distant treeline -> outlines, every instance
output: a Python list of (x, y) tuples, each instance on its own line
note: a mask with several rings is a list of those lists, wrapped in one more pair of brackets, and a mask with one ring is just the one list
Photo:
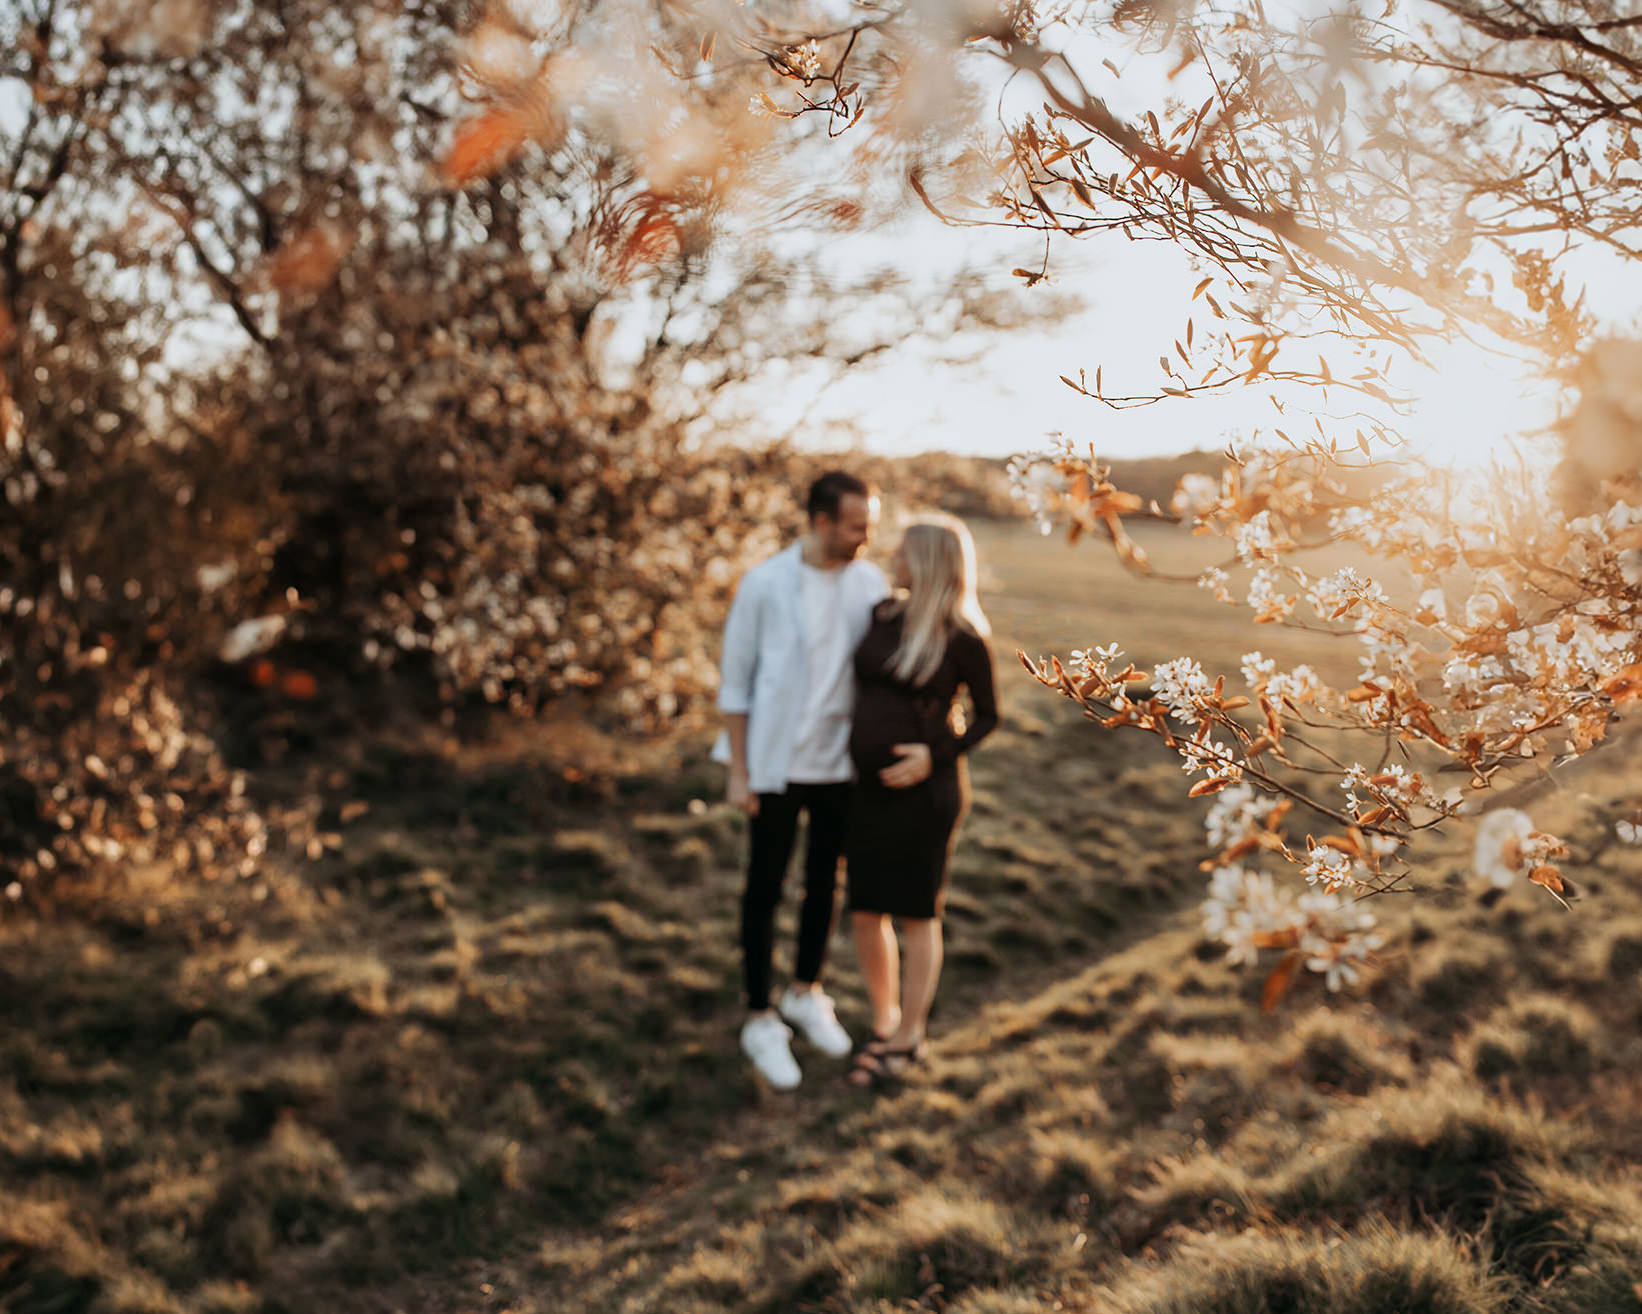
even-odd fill
[[(887, 510), (937, 508), (967, 517), (1010, 519), (1028, 515), (1025, 505), (1012, 496), (1007, 468), (1010, 458), (969, 456), (932, 451), (900, 458), (852, 453), (795, 453), (792, 457), (795, 483), (835, 466), (850, 468), (882, 490)], [(1169, 455), (1113, 459), (1108, 462), (1114, 485), (1168, 511), (1180, 479), (1191, 474), (1218, 478), (1227, 464), (1224, 451), (1203, 449)], [(1340, 501), (1356, 501), (1369, 495), (1384, 476), (1378, 467), (1355, 469), (1332, 466), (1329, 479), (1341, 486)]]

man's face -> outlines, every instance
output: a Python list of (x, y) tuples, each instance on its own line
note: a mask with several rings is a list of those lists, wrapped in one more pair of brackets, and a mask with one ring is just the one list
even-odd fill
[(869, 541), (877, 519), (878, 499), (854, 494), (846, 494), (841, 498), (836, 518), (820, 513), (814, 518), (813, 527), (829, 559), (842, 562), (854, 560)]

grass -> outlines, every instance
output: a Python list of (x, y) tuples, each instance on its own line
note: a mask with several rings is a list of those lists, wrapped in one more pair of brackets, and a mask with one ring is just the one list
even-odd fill
[[(335, 850), (228, 889), (151, 881), (102, 922), (0, 926), (0, 987), (12, 1005), (0, 1028), (0, 1309), (21, 1314), (336, 1311), (892, 1311), (1516, 1311), (1533, 1314), (1634, 1309), (1642, 1254), (1642, 1139), (1633, 1108), (1641, 1070), (1642, 861), (1607, 841), (1625, 764), (1595, 759), (1543, 817), (1589, 855), (1585, 900), (1572, 915), (1525, 888), (1488, 903), (1464, 875), (1464, 834), (1425, 852), (1422, 898), (1386, 907), (1392, 936), (1363, 991), (1333, 999), (1305, 977), (1275, 1013), (1258, 1010), (1259, 975), (1229, 967), (1197, 929), (1201, 804), (1182, 805), (1178, 768), (1141, 741), (1096, 733), (1001, 661), (1008, 725), (974, 758), (975, 803), (954, 863), (949, 955), (928, 1070), (874, 1097), (846, 1089), (837, 1065), (800, 1051), (808, 1081), (794, 1097), (760, 1091), (739, 1059), (735, 921), (744, 825), (718, 802), (700, 748), (604, 787), (564, 777), (561, 758), (523, 741), (477, 749), (384, 741), (355, 746), (332, 791), (371, 804)], [(1138, 635), (1130, 651), (1149, 660), (1189, 648), (1225, 665), (1286, 636), (1239, 630), (1236, 615), (1126, 578), (1092, 553), (987, 526), (980, 551), (1009, 596), (988, 595), (1001, 643), (1045, 651)], [(862, 986), (840, 939), (830, 975), (847, 1026), (863, 1029)], [(1054, 594), (1015, 588), (1064, 567)], [(295, 790), (290, 779), (264, 775), (253, 787)]]

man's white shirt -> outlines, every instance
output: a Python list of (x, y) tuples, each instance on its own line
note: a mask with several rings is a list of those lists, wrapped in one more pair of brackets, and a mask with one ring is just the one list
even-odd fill
[(826, 784), (850, 780), (852, 772), (848, 750), (854, 689), (853, 672), (853, 647), (848, 643), (842, 614), (843, 568), (820, 569), (801, 562), (801, 610), (807, 657), (806, 690), (794, 737), (794, 747), (787, 774), (791, 783)]
[[(804, 565), (800, 542), (751, 569), (739, 586), (726, 626), (721, 664), (720, 711), (748, 715), (747, 758), (750, 788), (757, 793), (783, 793), (788, 783), (831, 783), (851, 778), (848, 741), (854, 697), (853, 653), (870, 626), (873, 606), (889, 592), (886, 578), (876, 564), (858, 559), (829, 571)], [(715, 745), (714, 759), (729, 761), (727, 733)]]

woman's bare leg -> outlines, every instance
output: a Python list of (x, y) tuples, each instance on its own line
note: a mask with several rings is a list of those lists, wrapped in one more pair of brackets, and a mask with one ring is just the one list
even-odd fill
[(943, 959), (942, 927), (939, 919), (906, 919), (901, 922), (901, 935), (904, 942), (905, 977), (902, 995), (902, 1010), (900, 1024), (891, 1039), (891, 1048), (909, 1049), (923, 1040), (928, 1016), (932, 1005)]
[(873, 1034), (885, 1037), (895, 1031), (902, 1021), (899, 954), (890, 916), (869, 912), (854, 912), (851, 917), (857, 951), (870, 1002)]

